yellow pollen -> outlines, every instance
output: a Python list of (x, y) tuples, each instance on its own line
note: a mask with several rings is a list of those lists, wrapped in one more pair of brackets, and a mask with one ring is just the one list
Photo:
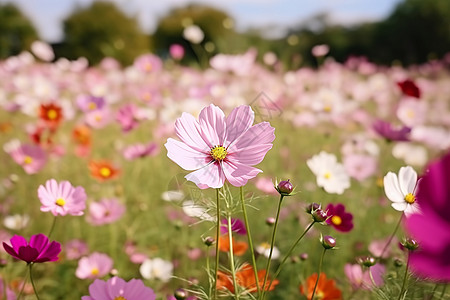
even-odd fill
[(268, 243), (262, 243), (259, 245), (265, 249), (270, 249), (271, 247), (272, 246)]
[(112, 300), (128, 300), (122, 296), (117, 296), (119, 297), (116, 297)]
[(100, 115), (96, 115), (95, 118), (96, 121), (99, 122), (102, 120), (102, 116)]
[(55, 120), (57, 118), (58, 114), (56, 110), (52, 109), (50, 109), (47, 113), (48, 118), (51, 120)]
[(338, 226), (342, 224), (342, 220), (340, 216), (334, 215), (336, 216), (332, 216), (331, 221), (333, 224)]
[(33, 162), (33, 158), (29, 156), (25, 156), (24, 159), (23, 163), (26, 164), (31, 164)]
[(217, 146), (213, 148), (212, 148), (210, 152), (210, 153), (214, 160), (219, 161), (224, 160), (227, 154), (227, 149), (222, 146)]
[(326, 172), (324, 175), (324, 176), (326, 179), (330, 179), (332, 176), (330, 172)]
[(65, 205), (65, 200), (62, 198), (58, 198), (55, 202), (58, 206), (62, 206), (61, 207)]
[(146, 70), (144, 71), (150, 72), (152, 69), (152, 64), (150, 63), (146, 63), (144, 69)]
[(415, 117), (415, 112), (412, 110), (410, 110), (407, 112), (407, 116), (412, 119)]
[(107, 176), (108, 178), (111, 174), (111, 170), (109, 168), (105, 167), (104, 167), (100, 169), (100, 175), (106, 178)]
[(150, 101), (152, 97), (151, 93), (145, 93), (143, 96), (143, 100), (148, 102), (149, 101)]
[(404, 199), (408, 204), (412, 204), (415, 203), (416, 199), (415, 197), (412, 193), (408, 193), (405, 197)]
[(327, 106), (324, 106), (323, 110), (326, 112), (331, 112), (332, 111), (332, 107), (329, 105), (325, 105)]
[(91, 274), (95, 276), (99, 274), (99, 269), (95, 267), (91, 270)]
[(96, 103), (92, 102), (90, 102), (88, 106), (89, 109), (91, 110), (95, 110), (97, 107)]

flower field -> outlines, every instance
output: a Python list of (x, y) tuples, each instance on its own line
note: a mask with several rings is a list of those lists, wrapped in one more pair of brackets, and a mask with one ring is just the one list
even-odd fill
[(443, 299), (450, 297), (450, 261), (447, 256), (450, 249), (450, 65), (444, 60), (407, 68), (375, 65), (362, 58), (350, 58), (344, 65), (317, 55), (321, 65), (316, 69), (283, 70), (277, 63), (259, 64), (256, 49), (240, 55), (215, 55), (206, 69), (178, 65), (179, 52), (164, 60), (150, 53), (137, 58), (133, 65), (122, 67), (113, 58), (106, 58), (97, 66), (88, 66), (86, 59), (53, 61), (44, 48), (0, 61), (0, 158), (1, 268), (0, 299), (112, 299), (116, 300), (161, 299)]

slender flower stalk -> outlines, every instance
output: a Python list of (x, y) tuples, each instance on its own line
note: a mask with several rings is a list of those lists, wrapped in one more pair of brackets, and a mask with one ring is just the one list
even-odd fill
[(325, 248), (324, 247), (319, 263), (318, 274), (313, 291), (312, 295), (310, 300), (313, 300), (319, 280), (322, 268), (322, 266), (324, 258), (325, 253), (327, 249)]
[(259, 298), (260, 294), (260, 289), (259, 280), (256, 263), (254, 248), (251, 235), (250, 230), (246, 208), (244, 201), (244, 195), (243, 188), (241, 185), (240, 190), (240, 199), (242, 207), (243, 214), (246, 230), (247, 232), (248, 242), (251, 254), (253, 270), (254, 272), (255, 279), (257, 291), (257, 295)]
[(291, 247), (288, 251), (287, 253), (276, 270), (268, 289), (269, 291), (272, 284), (273, 280), (275, 280), (278, 276), (284, 264), (288, 259), (291, 255), (293, 251), (301, 240), (312, 227), (316, 222), (317, 221), (312, 221), (305, 230)]
[[(28, 279), (29, 274), (28, 269), (26, 269), (26, 273), (25, 278), (22, 285), (21, 289), (17, 298), (18, 299), (20, 299), (24, 291), (25, 286)], [(5, 288), (4, 288), (5, 290), (7, 289)], [(5, 299), (7, 299), (6, 297)]]
[(31, 283), (35, 294), (37, 299), (40, 300), (40, 296), (39, 298), (37, 291), (32, 275), (32, 269), (33, 263), (30, 263), (28, 264), (29, 268), (29, 274)]
[(215, 248), (216, 254), (215, 252), (216, 258), (215, 264), (214, 283), (214, 299), (217, 299), (217, 280), (219, 265), (219, 246), (220, 226), (220, 205), (219, 188), (217, 188), (216, 191), (216, 204), (217, 214), (216, 235), (216, 250)]
[(56, 222), (57, 216), (54, 216), (54, 218), (51, 226), (50, 229), (48, 236), (49, 240), (51, 236), (51, 235), (54, 230)]
[(444, 299), (443, 296), (445, 296), (446, 289), (448, 285), (449, 284), (445, 284), (440, 296), (440, 299)]
[(382, 258), (383, 256), (383, 255), (389, 246), (392, 241), (392, 240), (396, 233), (403, 218), (404, 213), (402, 213), (396, 226), (388, 241), (384, 247), (381, 253), (377, 258), (378, 260)]
[(265, 293), (265, 288), (269, 273), (270, 266), (272, 257), (276, 234), (279, 218), (281, 207), (282, 201), (285, 195), (281, 194), (280, 195), (280, 199), (278, 204), (277, 213), (275, 221), (272, 235), (271, 244), (269, 255), (266, 267), (266, 271), (262, 287), (263, 287), (263, 290), (261, 294), (261, 299), (264, 299)]
[(404, 277), (401, 289), (398, 299), (398, 300), (402, 299), (402, 296), (405, 291), (405, 287), (407, 279), (408, 272), (410, 259), (410, 251), (408, 251), (407, 260), (407, 264), (406, 264)]
[(208, 275), (209, 288), (208, 289), (208, 299), (211, 299), (212, 283), (210, 273), (210, 247), (211, 246), (207, 245), (206, 258), (206, 268)]
[(231, 216), (228, 214), (227, 218), (229, 243), (230, 267), (233, 282), (235, 297), (236, 300), (239, 299), (239, 293), (236, 279), (236, 275), (234, 263), (233, 244), (232, 235), (232, 231)]

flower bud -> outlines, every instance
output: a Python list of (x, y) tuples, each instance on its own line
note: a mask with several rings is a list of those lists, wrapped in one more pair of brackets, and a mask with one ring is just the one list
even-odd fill
[(316, 210), (321, 208), (321, 205), (316, 203), (312, 203), (307, 206), (305, 210), (308, 214), (312, 214), (312, 212)]
[(209, 247), (210, 246), (211, 246), (215, 243), (215, 239), (214, 238), (209, 236), (210, 237), (206, 237), (204, 240), (204, 244)]
[(181, 288), (177, 289), (174, 293), (174, 297), (178, 300), (185, 300), (187, 297), (187, 293), (184, 289)]
[(403, 247), (411, 251), (412, 251), (416, 250), (419, 246), (418, 242), (415, 240), (411, 238), (405, 238), (403, 242), (401, 244)]
[(395, 259), (394, 260), (394, 266), (399, 268), (400, 267), (404, 266), (403, 265), (403, 261), (401, 259), (397, 258)]
[(268, 217), (266, 220), (266, 224), (269, 226), (273, 226), (275, 224), (276, 220), (274, 217)]
[(322, 237), (321, 238), (321, 242), (324, 248), (327, 249), (332, 249), (336, 247), (336, 239), (331, 236), (324, 236)]
[(300, 260), (301, 259), (297, 256), (292, 256), (290, 257), (291, 263), (295, 264), (299, 262)]
[(291, 194), (294, 188), (292, 184), (289, 180), (289, 179), (286, 181), (280, 181), (282, 182), (278, 183), (277, 188), (276, 188), (278, 192), (282, 195), (287, 195)]
[(322, 222), (326, 221), (328, 217), (327, 212), (326, 212), (319, 208), (320, 209), (313, 210), (311, 214), (315, 222)]
[(374, 257), (368, 256), (363, 256), (357, 259), (358, 263), (366, 267), (371, 267), (375, 265), (376, 263), (376, 259)]
[(301, 255), (299, 256), (302, 261), (306, 261), (308, 258), (308, 254), (306, 253), (301, 253), (303, 254), (299, 254)]

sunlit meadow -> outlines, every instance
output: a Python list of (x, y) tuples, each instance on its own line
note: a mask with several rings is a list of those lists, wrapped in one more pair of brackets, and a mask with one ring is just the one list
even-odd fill
[(264, 65), (256, 62), (256, 49), (239, 56), (219, 55), (211, 59), (207, 69), (177, 65), (184, 49), (174, 46), (171, 57), (164, 61), (151, 53), (137, 58), (132, 66), (121, 67), (115, 60), (106, 57), (99, 66), (89, 67), (83, 58), (73, 61), (58, 59), (55, 63), (44, 44), (33, 53), (24, 53), (0, 62), (0, 141), (2, 145), (0, 177), (1, 240), (0, 299), (214, 299), (339, 299), (447, 299), (446, 283), (450, 281), (450, 263), (446, 256), (450, 248), (448, 173), (450, 138), (450, 77), (448, 60), (408, 68), (376, 66), (362, 58), (353, 58), (341, 65), (326, 57), (327, 47), (315, 49), (320, 68), (283, 71), (275, 59)]

